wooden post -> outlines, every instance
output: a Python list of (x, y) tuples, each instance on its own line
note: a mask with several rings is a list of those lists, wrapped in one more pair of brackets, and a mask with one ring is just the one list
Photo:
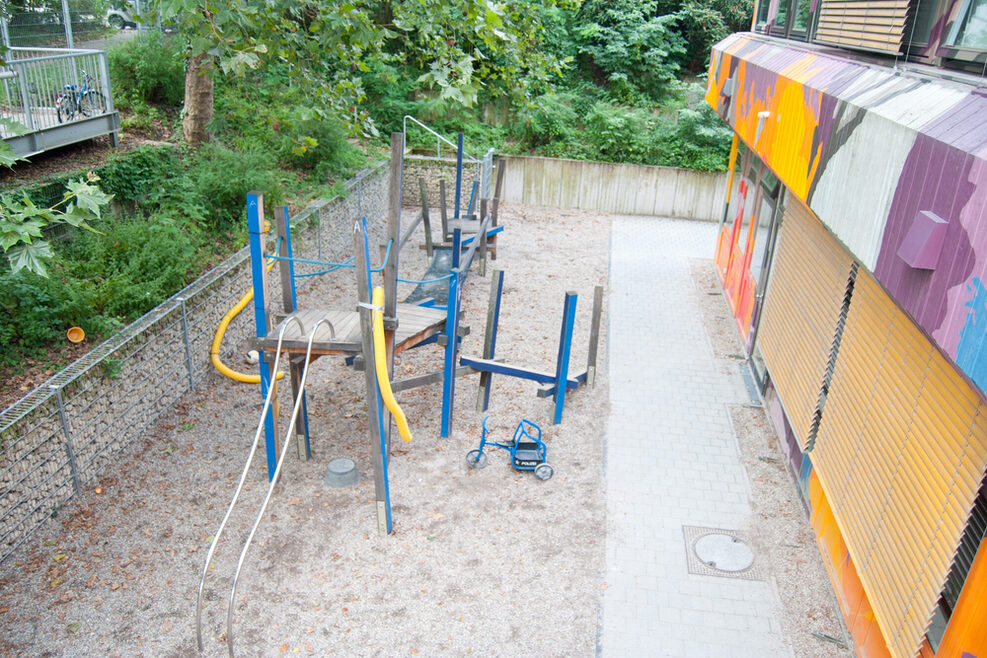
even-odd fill
[[(264, 218), (263, 203), (263, 194), (259, 192), (248, 192), (246, 196), (250, 248), (254, 311), (256, 334), (257, 338), (265, 338), (271, 331), (271, 319), (266, 309), (266, 300), (268, 296), (268, 289), (266, 277), (265, 256), (267, 229)], [(266, 454), (269, 480), (273, 478), (279, 455), (276, 405), (272, 404), (264, 420)], [(266, 398), (271, 387), (275, 387), (274, 397), (276, 401), (276, 382), (272, 380), (271, 363), (276, 361), (277, 355), (271, 355), (262, 351), (259, 356), (259, 365), (262, 400)]]
[[(479, 273), (481, 277), (485, 277), (486, 268), (487, 246), (487, 231), (482, 229), (479, 237), (480, 243), (479, 247), (480, 253), (480, 258)], [(486, 218), (487, 214), (487, 199), (481, 199), (480, 204), (480, 215), (481, 229)]]
[(603, 286), (597, 285), (594, 290), (594, 297), (592, 313), (591, 331), (590, 335), (587, 364), (586, 383), (588, 387), (595, 387), (595, 376), (597, 368), (597, 357), (600, 331), (603, 297)]
[[(402, 195), (402, 164), (404, 145), (404, 133), (397, 132), (391, 135), (391, 148), (389, 182), (389, 195), (387, 221), (387, 233), (391, 247), (389, 256), (383, 270), (384, 304), (384, 333), (388, 379), (392, 378), (393, 372), (395, 333), (397, 327), (396, 292), (400, 245), (400, 219)], [(389, 452), (392, 420), (390, 412), (385, 406), (382, 410), (386, 439), (385, 444)], [(381, 251), (382, 258), (387, 249), (385, 244)]]
[(426, 253), (430, 259), (433, 255), (433, 247), (431, 230), (429, 212), (427, 190), (424, 178), (419, 178), (420, 195), (422, 207), (422, 218), (424, 225)]
[[(278, 264), (281, 286), (283, 309), (287, 315), (297, 310), (296, 293), (294, 279), (293, 260), (280, 260)], [(275, 219), (276, 235), (281, 246), (279, 255), (290, 259), (292, 255), (290, 223), (287, 206), (275, 207)], [(301, 401), (302, 409), (300, 413), (302, 422), (295, 425), (296, 454), (300, 460), (307, 461), (311, 456), (307, 412), (307, 404), (303, 393)], [(303, 366), (307, 367), (303, 358), (290, 358), (289, 365), (292, 400), (297, 400)]]
[(440, 214), (442, 233), (442, 241), (443, 243), (447, 242), (449, 238), (448, 221), (446, 200), (445, 179), (440, 179), (439, 184), (440, 206)]
[[(486, 326), (484, 338), (483, 359), (494, 359), (499, 316), (503, 287), (503, 272), (495, 269), (492, 274)], [(477, 412), (486, 411), (489, 405), (491, 386), (492, 372), (482, 371), (480, 375), (479, 391), (477, 401)]]
[(362, 350), (366, 365), (364, 372), (367, 392), (366, 399), (370, 438), (371, 456), (373, 463), (378, 533), (382, 535), (389, 534), (392, 530), (392, 523), (389, 496), (387, 472), (387, 456), (385, 446), (385, 439), (382, 427), (381, 401), (374, 368), (374, 357), (372, 333), (372, 318), (369, 306), (371, 302), (369, 268), (366, 235), (358, 221), (353, 230), (354, 258), (357, 284), (358, 310), (360, 321), (362, 344)]
[[(491, 224), (495, 227), (499, 225), (499, 205), (501, 197), (504, 178), (506, 170), (506, 163), (503, 158), (499, 158), (497, 168), (497, 181), (495, 187), (495, 194), (491, 204), (492, 208), (492, 220)], [(491, 238), (490, 252), (492, 260), (496, 260), (497, 256), (497, 237), (496, 235)]]

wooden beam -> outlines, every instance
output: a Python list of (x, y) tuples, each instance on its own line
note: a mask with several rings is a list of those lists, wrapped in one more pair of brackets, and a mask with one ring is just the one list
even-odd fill
[[(443, 370), (430, 373), (406, 378), (391, 382), (392, 391), (397, 392), (408, 390), (436, 383), (441, 383), (444, 375)], [(467, 366), (460, 366), (455, 369), (455, 377), (460, 377), (469, 375), (479, 372)]]
[(433, 255), (433, 250), (431, 228), (430, 222), (427, 189), (424, 178), (419, 178), (419, 188), (422, 207), (422, 221), (424, 222), (425, 242), (425, 247), (427, 255), (430, 259)]
[[(479, 359), (467, 357), (460, 357), (460, 364), (465, 365), (482, 372), (488, 372), (547, 384), (556, 382), (556, 373), (546, 373), (501, 362), (487, 359)], [(573, 379), (567, 379), (567, 389), (577, 387), (580, 383)]]
[[(367, 413), (369, 426), (371, 457), (373, 462), (378, 533), (382, 535), (389, 534), (392, 530), (390, 503), (385, 460), (387, 456), (385, 448), (385, 438), (382, 427), (381, 401), (373, 368), (366, 368), (365, 373)], [(357, 297), (360, 303), (358, 309), (360, 320), (363, 356), (367, 363), (373, 363), (374, 359), (371, 310), (367, 307), (371, 300), (370, 296), (369, 263), (364, 235), (359, 223), (356, 223), (353, 230), (354, 258), (357, 286)]]
[(446, 243), (449, 239), (448, 217), (447, 214), (445, 179), (439, 179), (439, 204), (442, 235), (442, 241)]
[[(296, 301), (293, 271), (293, 260), (280, 260), (278, 265), (281, 287), (283, 309), (286, 314), (290, 314), (296, 310)], [(276, 233), (280, 247), (280, 256), (292, 258), (290, 227), (287, 206), (277, 206), (274, 211)], [(295, 425), (295, 440), (297, 457), (302, 461), (307, 461), (311, 456), (308, 432), (307, 406), (303, 394), (302, 403), (302, 422)], [(289, 358), (289, 376), (292, 394), (292, 401), (298, 399), (298, 391), (300, 384), (302, 368), (298, 360)]]
[(595, 387), (595, 377), (597, 369), (597, 358), (599, 341), (603, 300), (603, 285), (597, 285), (594, 289), (594, 296), (591, 327), (586, 376), (586, 382), (588, 386)]
[[(492, 274), (487, 317), (484, 339), (483, 358), (490, 361), (494, 358), (503, 286), (503, 272), (495, 269)], [(477, 412), (488, 410), (492, 381), (492, 373), (487, 371), (481, 373), (477, 402)]]

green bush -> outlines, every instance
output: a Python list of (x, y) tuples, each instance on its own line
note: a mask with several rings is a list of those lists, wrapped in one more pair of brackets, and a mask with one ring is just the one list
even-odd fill
[(96, 227), (101, 233), (79, 232), (60, 252), (61, 272), (69, 279), (93, 282), (90, 303), (94, 312), (124, 321), (133, 320), (163, 301), (188, 282), (191, 274), (197, 274), (194, 259), (197, 248), (197, 235), (171, 218), (154, 215), (147, 219), (107, 220)]
[(105, 165), (99, 168), (100, 187), (106, 192), (114, 195), (115, 200), (125, 202), (138, 202), (143, 201), (158, 188), (170, 184), (183, 173), (176, 149), (169, 147), (157, 147), (143, 146), (124, 153), (114, 153)]
[(185, 67), (181, 40), (152, 31), (108, 50), (108, 58), (111, 78), (114, 88), (114, 100), (118, 107), (130, 108), (136, 105), (151, 103), (179, 107), (184, 99), (184, 76)]
[(529, 145), (535, 147), (559, 142), (563, 143), (572, 139), (577, 131), (577, 115), (571, 104), (575, 101), (573, 94), (564, 94), (548, 93), (535, 98), (527, 108), (518, 116), (514, 126), (515, 135)]
[(206, 214), (205, 228), (218, 231), (245, 230), (245, 194), (253, 189), (262, 192), (268, 204), (277, 204), (283, 201), (282, 180), (276, 159), (272, 153), (256, 149), (241, 151), (234, 151), (218, 144), (203, 144), (194, 155), (188, 175), (195, 184), (197, 192), (204, 201)]
[(150, 219), (105, 220), (95, 225), (100, 232), (79, 231), (55, 245), (55, 254), (48, 279), (26, 271), (0, 276), (0, 341), (12, 349), (4, 350), (0, 363), (13, 366), (23, 354), (32, 354), (51, 342), (62, 340), (68, 327), (80, 326), (92, 337), (103, 335), (133, 320), (165, 300), (198, 273), (195, 265), (198, 237), (171, 219), (152, 215)]

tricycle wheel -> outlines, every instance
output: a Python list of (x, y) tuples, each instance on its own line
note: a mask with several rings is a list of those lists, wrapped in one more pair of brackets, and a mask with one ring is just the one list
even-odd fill
[(470, 468), (481, 469), (485, 467), (487, 463), (487, 455), (478, 450), (472, 450), (467, 453), (466, 460), (467, 463)]
[(549, 480), (552, 476), (554, 472), (553, 468), (547, 463), (542, 463), (535, 467), (534, 472), (535, 476), (539, 479), (543, 481)]

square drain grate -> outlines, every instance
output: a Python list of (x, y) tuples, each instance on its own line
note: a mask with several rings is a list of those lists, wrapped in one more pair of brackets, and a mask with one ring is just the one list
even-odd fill
[(683, 525), (683, 532), (689, 573), (701, 575), (750, 580), (765, 580), (760, 567), (760, 562), (750, 542), (742, 533), (733, 530)]

